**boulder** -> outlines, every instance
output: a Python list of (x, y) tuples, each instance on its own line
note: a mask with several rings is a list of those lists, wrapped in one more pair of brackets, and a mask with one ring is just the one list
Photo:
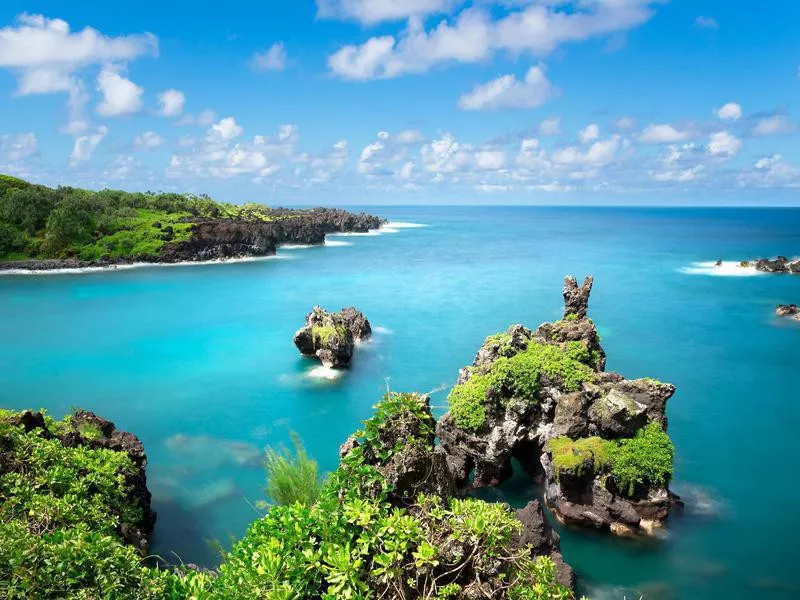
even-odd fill
[(632, 437), (638, 429), (644, 426), (647, 422), (646, 406), (634, 400), (628, 395), (617, 389), (612, 389), (609, 393), (597, 399), (589, 408), (588, 415), (591, 422), (590, 433), (606, 438)]
[(306, 317), (306, 325), (294, 334), (294, 343), (303, 356), (317, 357), (324, 366), (334, 368), (344, 368), (349, 366), (353, 355), (355, 342), (367, 339), (371, 334), (371, 327), (364, 314), (352, 307), (344, 309), (337, 313), (330, 313), (317, 305)]
[(779, 305), (776, 309), (775, 314), (779, 317), (783, 317), (791, 319), (800, 321), (800, 307), (794, 304), (789, 304), (785, 305)]

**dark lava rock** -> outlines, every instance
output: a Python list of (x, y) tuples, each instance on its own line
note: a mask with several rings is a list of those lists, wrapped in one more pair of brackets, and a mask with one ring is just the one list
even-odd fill
[(506, 336), (490, 336), (478, 352), (471, 368), (461, 370), (458, 382), (465, 383), (476, 373), (486, 373), (500, 356), (511, 357), (527, 348), (529, 344), (551, 344), (561, 347), (568, 342), (580, 342), (589, 352), (588, 364), (595, 370), (591, 382), (583, 382), (578, 390), (569, 389), (557, 378), (540, 376), (536, 401), (515, 397), (513, 391), (488, 389), (485, 401), (486, 421), (477, 431), (461, 429), (448, 412), (437, 423), (437, 434), (456, 482), (462, 489), (495, 486), (512, 477), (512, 459), (516, 459), (529, 475), (544, 482), (546, 501), (560, 521), (624, 535), (648, 533), (663, 523), (677, 499), (665, 485), (644, 485), (623, 494), (604, 471), (605, 465), (596, 465), (590, 453), (577, 468), (558, 472), (547, 444), (549, 440), (565, 436), (573, 440), (596, 436), (606, 440), (632, 437), (649, 422), (655, 422), (666, 428), (665, 404), (675, 391), (674, 386), (649, 379), (627, 380), (618, 374), (604, 372), (606, 360), (594, 323), (586, 316), (593, 280), (589, 276), (581, 287), (573, 277), (566, 277), (564, 290), (565, 318), (555, 323), (545, 323), (534, 332), (521, 325), (510, 326)]
[(779, 317), (784, 317), (800, 321), (800, 307), (794, 304), (788, 304), (786, 305), (779, 305), (776, 309), (775, 314)]
[(337, 313), (330, 313), (319, 307), (315, 307), (306, 317), (306, 325), (295, 333), (294, 342), (301, 354), (318, 358), (324, 366), (335, 368), (349, 367), (353, 355), (355, 342), (367, 339), (371, 334), (371, 327), (364, 314), (352, 307), (344, 309)]
[(774, 259), (761, 259), (755, 262), (755, 268), (759, 271), (770, 273), (783, 273), (800, 274), (800, 259), (791, 260), (783, 256), (779, 256)]

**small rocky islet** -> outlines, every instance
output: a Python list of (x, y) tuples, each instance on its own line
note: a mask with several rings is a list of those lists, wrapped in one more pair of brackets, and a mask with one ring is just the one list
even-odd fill
[(350, 366), (356, 343), (367, 340), (372, 334), (372, 328), (364, 314), (353, 307), (344, 308), (338, 312), (331, 313), (316, 305), (306, 317), (306, 324), (294, 334), (293, 342), (303, 356), (318, 358), (325, 367), (338, 369)]
[(783, 305), (778, 305), (775, 312), (776, 316), (798, 321), (800, 321), (800, 307), (795, 304), (781, 304)]
[[(522, 510), (469, 497), (471, 489), (500, 484), (511, 476), (511, 459), (517, 459), (528, 474), (545, 483), (545, 503), (562, 522), (627, 536), (651, 533), (680, 501), (669, 490), (674, 449), (666, 433), (665, 405), (676, 388), (650, 379), (629, 380), (605, 371), (606, 358), (595, 325), (587, 315), (592, 278), (580, 285), (571, 277), (565, 281), (565, 318), (532, 331), (519, 324), (486, 339), (471, 366), (463, 368), (448, 400), (450, 411), (436, 421), (427, 394), (389, 393), (374, 407), (374, 415), (340, 447), (340, 465), (327, 479), (318, 500), (311, 505), (276, 506), (255, 522), (214, 570), (141, 563), (155, 520), (145, 479), (146, 458), (140, 441), (91, 413), (79, 412), (59, 422), (41, 413), (0, 411), (0, 531), (5, 542), (0, 550), (0, 583), (0, 597), (74, 597), (89, 590), (87, 597), (204, 599), (370, 597), (478, 599), (487, 597), (512, 600), (574, 598), (575, 576), (561, 554), (559, 538), (547, 520), (542, 503), (532, 498)], [(298, 334), (305, 350), (315, 327), (343, 328), (345, 341), (369, 335), (369, 321), (354, 308), (331, 314), (316, 306)], [(48, 457), (65, 464), (62, 484), (50, 486)], [(318, 358), (336, 364), (338, 352)], [(90, 506), (88, 513), (68, 508)]]
[[(747, 269), (754, 269), (760, 272), (778, 274), (800, 274), (800, 259), (790, 259), (784, 256), (779, 256), (773, 259), (769, 258), (764, 258), (753, 260), (745, 260), (739, 262), (739, 267)], [(723, 266), (724, 262), (718, 259), (715, 264), (718, 267)]]

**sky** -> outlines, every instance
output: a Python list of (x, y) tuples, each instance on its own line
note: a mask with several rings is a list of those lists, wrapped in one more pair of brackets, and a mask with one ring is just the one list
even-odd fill
[(0, 6), (0, 171), (49, 185), (201, 193), (229, 202), (259, 201), (274, 205), (438, 204), (579, 204), (800, 206), (800, 2), (786, 0), (758, 3), (748, 0), (310, 0), (223, 3), (143, 0), (133, 3), (4, 0)]

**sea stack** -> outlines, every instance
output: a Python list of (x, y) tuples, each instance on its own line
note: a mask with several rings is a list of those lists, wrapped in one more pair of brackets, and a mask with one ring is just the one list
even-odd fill
[(779, 305), (776, 309), (775, 314), (779, 317), (783, 317), (795, 320), (800, 321), (800, 306), (793, 304), (787, 304), (783, 305)]
[(650, 379), (625, 380), (620, 374), (605, 372), (606, 359), (594, 322), (586, 316), (593, 279), (588, 276), (581, 287), (573, 277), (567, 277), (564, 290), (565, 311), (563, 320), (544, 324), (534, 331), (518, 324), (485, 340), (472, 365), (461, 370), (458, 381), (448, 397), (450, 411), (439, 420), (436, 431), (459, 488), (496, 486), (512, 477), (512, 459), (516, 459), (528, 475), (545, 483), (545, 501), (560, 521), (621, 535), (649, 534), (663, 523), (677, 499), (668, 488), (672, 473), (673, 447), (667, 434), (666, 401), (675, 393), (675, 386)]
[(345, 368), (350, 366), (354, 350), (355, 343), (365, 340), (371, 336), (372, 330), (369, 322), (363, 313), (352, 307), (342, 309), (340, 312), (331, 313), (316, 305), (306, 318), (306, 325), (295, 333), (294, 342), (299, 351), (305, 356), (318, 358), (324, 366), (332, 368)]

